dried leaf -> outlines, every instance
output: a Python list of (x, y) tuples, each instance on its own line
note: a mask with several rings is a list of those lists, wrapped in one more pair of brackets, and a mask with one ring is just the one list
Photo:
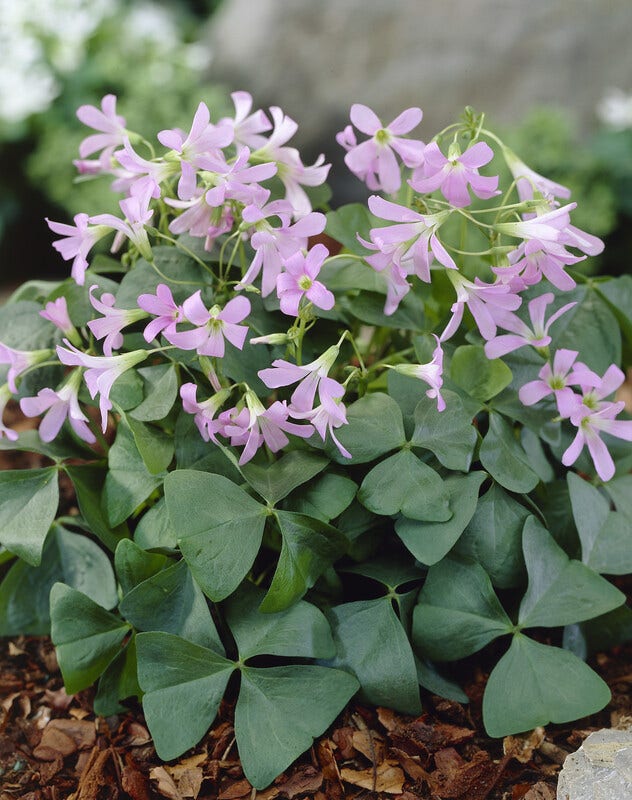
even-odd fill
[(155, 790), (170, 800), (183, 800), (174, 781), (165, 768), (161, 767), (156, 767), (151, 769), (149, 775), (151, 780), (156, 782)]
[(356, 729), (350, 726), (345, 726), (333, 730), (332, 739), (339, 751), (342, 760), (349, 760), (355, 758), (357, 753), (353, 745), (353, 734)]
[(354, 748), (368, 759), (373, 764), (378, 764), (384, 759), (385, 751), (384, 741), (374, 732), (368, 729), (354, 730), (352, 736), (352, 743)]
[(305, 766), (297, 769), (288, 780), (278, 785), (279, 792), (291, 800), (296, 796), (302, 794), (312, 793), (319, 789), (323, 782), (323, 773), (312, 766)]
[(402, 723), (401, 717), (398, 716), (395, 711), (387, 708), (379, 707), (376, 710), (378, 719), (381, 724), (389, 732), (397, 729)]
[(539, 781), (525, 794), (523, 800), (555, 800), (556, 796), (555, 790), (549, 785), (541, 781)]
[(469, 800), (485, 800), (496, 782), (508, 759), (503, 760), (500, 765), (494, 765), (488, 753), (481, 751), (476, 752), (470, 762), (464, 761), (453, 748), (447, 748), (435, 754), (435, 763), (438, 769), (429, 775), (429, 782), (434, 793), (441, 798), (461, 798)]
[(47, 703), (54, 709), (58, 711), (64, 711), (70, 704), (74, 698), (74, 695), (68, 695), (66, 692), (64, 686), (58, 690), (53, 691), (47, 688), (44, 693), (44, 697)]
[(526, 764), (532, 760), (534, 751), (538, 749), (544, 740), (545, 731), (543, 727), (538, 727), (533, 730), (520, 735), (514, 735), (508, 736), (503, 739), (503, 752), (505, 756), (515, 759), (521, 763)]
[(54, 719), (49, 722), (44, 729), (40, 743), (33, 751), (34, 756), (40, 760), (49, 761), (54, 761), (58, 754), (66, 757), (78, 750), (84, 750), (94, 746), (96, 739), (95, 727), (93, 722), (69, 719)]
[(237, 800), (240, 798), (250, 796), (252, 789), (251, 784), (245, 779), (241, 779), (241, 780), (227, 784), (220, 792), (218, 796), (218, 800)]
[(395, 756), (404, 770), (410, 777), (414, 781), (428, 780), (428, 773), (426, 772), (418, 761), (419, 757), (417, 756), (412, 756), (396, 748), (391, 748), (390, 752)]
[(148, 780), (144, 774), (134, 767), (129, 764), (123, 768), (121, 776), (121, 783), (123, 791), (127, 793), (132, 800), (151, 800)]
[(396, 761), (386, 760), (377, 766), (376, 770), (370, 769), (359, 771), (346, 768), (341, 770), (341, 776), (344, 781), (368, 790), (393, 794), (400, 794), (403, 788), (405, 777), (403, 772)]

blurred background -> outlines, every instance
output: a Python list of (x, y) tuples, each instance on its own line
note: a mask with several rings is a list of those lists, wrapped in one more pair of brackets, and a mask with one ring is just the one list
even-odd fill
[(407, 106), (420, 105), (426, 115), (416, 135), (427, 141), (469, 105), (486, 113), (488, 121), (533, 169), (570, 187), (579, 206), (573, 222), (606, 240), (606, 252), (586, 269), (618, 274), (628, 273), (632, 246), (632, 4), (629, 0), (455, 0), (209, 0), (139, 0), (0, 0), (0, 227), (0, 284), (6, 288), (33, 277), (48, 278), (68, 275), (68, 267), (54, 251), (44, 217), (67, 222), (80, 210), (92, 214), (117, 210), (117, 198), (109, 190), (109, 180), (78, 181), (72, 160), (86, 131), (74, 115), (79, 104), (97, 104), (108, 91), (118, 96), (118, 108), (130, 127), (152, 140), (161, 128), (188, 127), (199, 100), (205, 99), (216, 119), (231, 111), (230, 92), (238, 88), (252, 92), (257, 106), (278, 105), (300, 124), (296, 142), (308, 164), (322, 151), (334, 165), (330, 174), (334, 205), (364, 197), (360, 183), (346, 172), (334, 134), (347, 123), (350, 104), (361, 101), (372, 107), (386, 124)]

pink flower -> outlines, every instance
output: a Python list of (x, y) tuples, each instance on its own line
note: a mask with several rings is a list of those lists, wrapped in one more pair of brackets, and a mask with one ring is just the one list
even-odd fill
[(45, 306), (44, 310), (40, 311), (38, 315), (51, 322), (60, 330), (68, 336), (76, 331), (73, 324), (69, 317), (66, 298), (61, 296), (55, 300), (48, 302)]
[(12, 397), (12, 393), (7, 384), (0, 385), (0, 440), (4, 437), (11, 441), (16, 441), (18, 438), (18, 433), (12, 429), (8, 428), (3, 424), (2, 419), (6, 405)]
[(625, 379), (625, 375), (620, 368), (613, 364), (608, 367), (608, 368), (602, 377), (595, 382), (592, 378), (596, 377), (591, 371), (588, 376), (581, 374), (578, 382), (582, 390), (582, 397), (578, 397), (577, 409), (582, 406), (589, 411), (599, 411), (604, 405), (605, 398), (615, 393), (623, 383)]
[(64, 341), (68, 349), (57, 345), (57, 353), (60, 360), (63, 364), (71, 366), (78, 366), (86, 368), (84, 378), (90, 394), (93, 399), (98, 395), (102, 421), (102, 429), (105, 433), (107, 426), (107, 416), (112, 407), (109, 395), (114, 382), (127, 370), (144, 360), (148, 353), (144, 350), (138, 350), (115, 356), (106, 357), (92, 356), (82, 352), (65, 339)]
[(193, 414), (195, 423), (203, 439), (218, 444), (216, 434), (224, 435), (224, 423), (215, 417), (219, 409), (230, 394), (230, 390), (220, 390), (212, 397), (199, 403), (196, 399), (197, 386), (193, 383), (186, 383), (181, 386), (180, 391), (184, 410), (188, 413)]
[(439, 338), (435, 334), (436, 347), (433, 353), (433, 358), (429, 363), (421, 365), (401, 364), (389, 367), (398, 373), (412, 377), (423, 381), (428, 384), (431, 388), (426, 391), (426, 396), (437, 401), (437, 408), (440, 413), (445, 409), (446, 404), (440, 392), (443, 382), (442, 376), (443, 372), (443, 352)]
[[(555, 208), (519, 221), (496, 223), (493, 227), (499, 232), (527, 240), (536, 239), (541, 246), (547, 243), (561, 241), (563, 232), (570, 225), (570, 211), (576, 208), (577, 203), (570, 203), (559, 208)], [(549, 205), (545, 203), (542, 207), (551, 209)]]
[(12, 348), (0, 342), (0, 364), (9, 365), (7, 377), (7, 381), (9, 388), (12, 393), (17, 393), (16, 378), (28, 368), (44, 361), (52, 354), (52, 350), (46, 349), (31, 351), (23, 351)]
[(53, 242), (53, 246), (61, 255), (64, 260), (73, 260), (71, 275), (78, 285), (83, 285), (85, 280), (85, 272), (88, 267), (87, 255), (95, 243), (109, 233), (111, 226), (107, 225), (88, 225), (91, 221), (87, 214), (81, 213), (74, 217), (74, 226), (51, 221), (46, 217), (46, 222), (52, 231), (66, 238)]
[(101, 226), (106, 226), (117, 231), (111, 250), (112, 252), (116, 252), (123, 242), (124, 238), (128, 238), (137, 248), (143, 257), (150, 261), (154, 260), (147, 233), (146, 226), (154, 212), (148, 208), (154, 193), (154, 182), (149, 178), (145, 178), (136, 182), (132, 188), (130, 197), (120, 201), (119, 205), (125, 217), (124, 221), (110, 213), (92, 216), (89, 221)]
[(245, 396), (246, 406), (239, 413), (232, 417), (232, 421), (225, 425), (225, 435), (231, 438), (231, 445), (245, 445), (239, 460), (240, 466), (251, 460), (261, 445), (265, 443), (272, 452), (276, 453), (289, 443), (286, 432), (306, 439), (313, 434), (314, 428), (310, 425), (299, 425), (288, 421), (289, 411), (286, 403), (277, 400), (266, 410), (252, 390), (248, 390)]
[(498, 194), (498, 176), (484, 177), (479, 175), (478, 169), (492, 160), (494, 154), (491, 148), (485, 142), (479, 142), (471, 146), (462, 155), (457, 144), (453, 143), (450, 147), (447, 159), (443, 154), (436, 142), (432, 142), (424, 148), (424, 163), (414, 174), (409, 183), (417, 191), (423, 194), (433, 192), (440, 188), (445, 198), (455, 207), (464, 207), (470, 204), (471, 200), (468, 190), (468, 184), (476, 196), (482, 199), (488, 199)]
[(240, 91), (231, 94), (235, 110), (234, 118), (223, 118), (219, 124), (227, 123), (233, 126), (234, 138), (237, 143), (245, 145), (252, 149), (258, 149), (264, 147), (267, 142), (267, 138), (261, 135), (271, 129), (272, 125), (263, 111), (259, 110), (250, 114), (253, 102), (252, 96), (248, 92)]
[(510, 148), (503, 146), (502, 150), (507, 164), (516, 182), (516, 187), (521, 201), (532, 200), (536, 191), (547, 197), (559, 197), (567, 200), (571, 194), (570, 189), (547, 178), (530, 169)]
[(163, 159), (150, 161), (141, 157), (131, 146), (130, 141), (126, 137), (123, 150), (117, 151), (115, 157), (127, 173), (115, 184), (116, 190), (122, 190), (127, 187), (130, 194), (137, 182), (148, 178), (152, 187), (151, 196), (157, 199), (161, 195), (160, 185), (179, 171), (178, 163), (174, 161), (167, 161)]
[[(308, 237), (322, 233), (326, 224), (325, 215), (317, 212), (310, 212), (293, 224), (289, 224), (293, 209), (287, 200), (276, 200), (260, 207), (254, 204), (246, 207), (242, 213), (243, 221), (255, 228), (249, 241), (255, 251), (255, 255), (246, 273), (236, 287), (237, 291), (253, 283), (262, 271), (261, 291), (264, 298), (276, 288), (276, 281), (283, 268), (284, 261), (308, 246)], [(282, 224), (274, 228), (268, 220), (275, 216)]]
[(322, 404), (311, 410), (300, 411), (296, 410), (291, 411), (292, 416), (298, 419), (306, 419), (312, 424), (324, 442), (329, 434), (341, 454), (346, 458), (352, 458), (352, 456), (335, 436), (334, 430), (347, 423), (346, 410), (341, 401), (345, 391), (344, 387), (336, 381), (324, 376), (319, 383), (319, 396)]
[(300, 382), (291, 396), (291, 402), (292, 414), (295, 410), (302, 411), (308, 411), (312, 409), (316, 392), (319, 387), (321, 380), (327, 376), (339, 353), (339, 345), (333, 345), (314, 361), (306, 365), (298, 366), (282, 359), (277, 359), (271, 363), (273, 367), (258, 371), (258, 376), (268, 388), (274, 389)]
[(587, 446), (597, 473), (603, 482), (609, 481), (615, 475), (615, 464), (605, 444), (601, 439), (600, 434), (605, 433), (627, 441), (632, 441), (632, 421), (623, 421), (614, 419), (623, 409), (625, 405), (624, 401), (612, 403), (601, 403), (599, 410), (591, 410), (582, 405), (578, 409), (571, 417), (571, 423), (579, 428), (573, 441), (562, 456), (562, 463), (566, 466), (570, 466), (576, 461), (584, 447)]
[(126, 121), (123, 117), (116, 114), (116, 95), (108, 94), (103, 97), (101, 103), (101, 110), (91, 105), (83, 105), (78, 108), (76, 114), (80, 121), (87, 126), (100, 132), (89, 136), (81, 142), (79, 149), (80, 158), (84, 159), (88, 156), (105, 148), (111, 151), (116, 147), (122, 145), (124, 138), (129, 135), (125, 128)]
[(207, 178), (215, 184), (213, 188), (208, 190), (205, 195), (206, 203), (212, 207), (222, 206), (226, 200), (235, 200), (247, 204), (266, 201), (269, 191), (260, 186), (258, 182), (269, 178), (277, 173), (277, 164), (270, 162), (248, 167), (250, 152), (246, 146), (239, 149), (236, 160), (232, 164), (228, 164), (221, 154), (215, 157), (207, 157), (201, 160), (205, 170), (211, 173)]
[(448, 270), (447, 274), (457, 293), (457, 301), (451, 306), (452, 316), (440, 338), (442, 342), (448, 340), (457, 330), (461, 322), (465, 306), (467, 305), (483, 338), (492, 339), (496, 334), (497, 327), (496, 316), (500, 311), (512, 311), (517, 309), (522, 302), (520, 297), (513, 293), (508, 285), (499, 283), (487, 284), (477, 278), (472, 282), (463, 277), (458, 271)]
[(182, 201), (171, 198), (164, 198), (166, 204), (173, 207), (185, 209), (182, 214), (174, 219), (169, 226), (169, 231), (175, 234), (188, 233), (192, 236), (206, 238), (204, 248), (210, 251), (217, 237), (232, 230), (234, 219), (230, 203), (214, 208), (208, 205), (205, 198), (205, 193), (198, 189), (195, 197), (187, 201)]
[(145, 341), (150, 342), (154, 339), (163, 331), (168, 335), (176, 331), (176, 324), (184, 320), (184, 312), (181, 306), (175, 303), (171, 290), (164, 284), (158, 284), (155, 294), (141, 294), (137, 300), (138, 306), (146, 312), (156, 317), (145, 327), (143, 334)]
[(201, 292), (199, 290), (183, 303), (182, 309), (187, 320), (197, 327), (189, 331), (165, 332), (165, 336), (170, 343), (184, 350), (196, 350), (199, 355), (223, 357), (225, 350), (225, 338), (238, 349), (242, 350), (248, 330), (247, 326), (237, 324), (247, 317), (251, 309), (250, 301), (242, 296), (235, 297), (226, 304), (223, 309), (215, 305), (209, 311), (201, 300)]
[(405, 110), (387, 126), (383, 126), (381, 121), (371, 109), (361, 104), (353, 104), (350, 111), (350, 120), (356, 128), (372, 138), (357, 145), (353, 131), (349, 127), (337, 135), (337, 141), (348, 151), (345, 157), (345, 163), (352, 173), (365, 182), (372, 191), (396, 192), (401, 184), (400, 170), (395, 154), (399, 155), (405, 165), (410, 168), (417, 167), (424, 161), (424, 145), (421, 141), (402, 138), (402, 134), (408, 133), (420, 123), (423, 115), (421, 109), (413, 107)]
[(533, 405), (550, 394), (554, 394), (560, 415), (565, 418), (570, 416), (577, 404), (577, 396), (569, 387), (580, 384), (586, 386), (596, 387), (601, 385), (601, 379), (584, 364), (576, 361), (579, 352), (560, 348), (555, 354), (552, 368), (548, 361), (538, 373), (539, 379), (525, 384), (519, 390), (520, 401), (527, 406)]
[(185, 136), (182, 131), (176, 129), (164, 130), (158, 133), (157, 138), (163, 145), (180, 154), (181, 158), (181, 175), (178, 185), (178, 196), (182, 199), (188, 200), (192, 197), (196, 188), (196, 168), (201, 167), (201, 157), (211, 155), (219, 155), (220, 150), (233, 142), (233, 130), (231, 125), (220, 122), (217, 126), (210, 123), (210, 113), (206, 104), (201, 101), (195, 114), (189, 134)]
[(20, 406), (23, 413), (30, 418), (45, 414), (39, 428), (39, 434), (42, 441), (47, 442), (53, 441), (67, 418), (76, 434), (83, 440), (91, 444), (95, 443), (96, 438), (88, 426), (88, 418), (81, 410), (78, 399), (78, 392), (81, 381), (81, 370), (74, 370), (64, 385), (57, 391), (47, 388), (40, 390), (37, 396), (20, 399)]
[(90, 302), (94, 309), (101, 313), (103, 317), (89, 321), (87, 325), (97, 340), (104, 339), (103, 350), (106, 356), (112, 356), (112, 349), (119, 349), (123, 343), (123, 337), (121, 329), (147, 316), (146, 312), (141, 309), (133, 309), (129, 310), (114, 308), (115, 296), (110, 293), (103, 293), (99, 302), (93, 295), (93, 291), (99, 288), (96, 284), (90, 287), (89, 294)]
[[(414, 274), (425, 282), (430, 282), (430, 267), (434, 258), (446, 268), (457, 269), (456, 265), (437, 237), (436, 232), (449, 216), (449, 212), (441, 212), (434, 215), (422, 215), (406, 207), (385, 200), (375, 195), (369, 198), (368, 205), (371, 212), (379, 218), (395, 221), (401, 224), (370, 229), (371, 244), (375, 246), (382, 252), (390, 254), (393, 263), (409, 275)], [(370, 256), (364, 260), (380, 272), (379, 261), (372, 261)], [(370, 243), (362, 242), (369, 248)]]
[(285, 261), (285, 271), (280, 274), (277, 279), (277, 291), (282, 312), (291, 316), (297, 316), (300, 302), (303, 296), (316, 306), (325, 310), (329, 310), (334, 307), (335, 299), (333, 293), (320, 282), (316, 278), (329, 252), (323, 244), (317, 244), (305, 255), (301, 252), (296, 253)]
[(564, 267), (582, 261), (586, 256), (574, 256), (558, 243), (552, 242), (542, 242), (537, 239), (529, 239), (509, 254), (510, 267), (493, 267), (492, 269), (499, 277), (502, 282), (512, 281), (511, 285), (519, 291), (529, 286), (537, 284), (544, 276), (549, 282), (562, 291), (568, 291), (574, 288), (576, 284), (575, 280), (565, 272)]
[(546, 293), (535, 298), (528, 303), (528, 308), (532, 326), (531, 328), (513, 313), (506, 311), (498, 311), (495, 315), (495, 320), (499, 327), (513, 332), (510, 334), (497, 336), (485, 343), (485, 353), (489, 359), (498, 358), (526, 345), (530, 345), (534, 347), (544, 347), (551, 343), (551, 338), (548, 334), (550, 326), (561, 316), (577, 304), (573, 302), (565, 305), (557, 311), (545, 323), (545, 314), (546, 308), (554, 299), (554, 294)]

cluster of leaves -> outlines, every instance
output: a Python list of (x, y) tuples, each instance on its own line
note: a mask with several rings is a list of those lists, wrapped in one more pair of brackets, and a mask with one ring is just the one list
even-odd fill
[[(294, 439), (277, 458), (263, 452), (241, 466), (232, 447), (205, 442), (177, 399), (179, 384), (200, 370), (189, 353), (172, 348), (122, 375), (109, 394), (117, 417), (111, 441), (92, 448), (68, 431), (46, 445), (31, 431), (0, 446), (43, 454), (51, 466), (0, 473), (0, 562), (8, 565), (0, 589), (0, 635), (51, 632), (68, 692), (76, 692), (98, 681), (95, 710), (104, 715), (115, 713), (126, 699), (140, 697), (159, 756), (170, 760), (197, 743), (209, 727), (226, 692), (236, 699), (235, 735), (246, 775), (255, 787), (264, 787), (322, 733), (356, 691), (368, 702), (415, 714), (421, 711), (420, 687), (466, 703), (467, 697), (438, 665), (467, 657), (502, 636), (510, 645), (490, 674), (483, 707), (487, 731), (495, 737), (590, 714), (608, 703), (608, 688), (582, 660), (596, 649), (632, 636), (632, 614), (622, 593), (602, 576), (630, 573), (631, 455), (620, 442), (608, 439), (619, 476), (601, 486), (585, 453), (568, 474), (559, 463), (573, 436), (570, 426), (556, 418), (553, 402), (527, 408), (518, 401), (517, 389), (536, 377), (545, 359), (534, 349), (490, 361), (473, 326), (444, 344), (443, 412), (415, 378), (391, 370), (355, 384), (345, 426), (335, 431), (350, 460), (330, 441)], [(443, 271), (429, 284), (417, 284), (388, 318), (383, 311), (387, 281), (360, 261), (373, 220), (364, 207), (352, 205), (328, 214), (328, 233), (343, 245), (342, 255), (324, 265), (320, 277), (337, 298), (303, 342), (304, 361), (319, 356), (344, 326), (363, 347), (367, 363), (410, 351), (421, 364), (428, 361), (435, 343), (426, 333), (447, 318), (453, 295)], [(61, 334), (38, 315), (44, 303), (64, 297), (74, 326), (82, 329), (94, 316), (87, 286), (115, 294), (117, 307), (126, 308), (168, 279), (178, 301), (181, 282), (205, 282), (201, 261), (217, 258), (184, 235), (188, 255), (175, 247), (154, 247), (153, 264), (140, 258), (121, 275), (114, 260), (94, 259), (82, 287), (71, 281), (26, 284), (0, 312), (0, 342), (25, 351), (54, 347)], [(623, 341), (631, 342), (632, 281), (628, 278), (586, 280), (575, 274), (578, 287), (555, 298), (555, 306), (577, 302), (556, 324), (551, 348), (574, 348), (598, 374), (621, 359)], [(284, 349), (247, 343), (240, 352), (228, 342), (222, 365), (225, 376), (269, 396), (257, 373)], [(280, 330), (285, 324), (277, 304), (252, 293), (250, 325), (259, 336)], [(18, 396), (29, 397), (62, 377), (60, 365), (25, 373)], [(79, 513), (59, 517), (59, 473), (74, 485)], [(472, 278), (485, 265), (479, 256), (462, 267)], [(126, 335), (126, 350), (143, 344), (139, 330)], [(352, 362), (354, 351), (343, 341), (340, 361)], [(95, 405), (83, 388), (80, 400)]]

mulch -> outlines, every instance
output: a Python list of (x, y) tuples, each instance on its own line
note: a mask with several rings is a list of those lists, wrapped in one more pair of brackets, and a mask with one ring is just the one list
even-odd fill
[[(443, 800), (555, 800), (557, 776), (567, 754), (577, 749), (589, 733), (604, 727), (632, 726), (632, 643), (598, 655), (591, 664), (610, 686), (613, 699), (606, 709), (586, 719), (565, 725), (550, 725), (521, 736), (491, 739), (484, 732), (481, 710), (483, 691), (493, 661), (483, 653), (465, 660), (457, 677), (471, 701), (467, 706), (422, 692), (423, 714), (415, 719), (386, 709), (351, 703), (325, 734), (314, 742), (313, 747), (263, 791), (255, 791), (243, 774), (235, 742), (232, 703), (224, 702), (211, 729), (198, 745), (179, 759), (165, 764), (157, 757), (139, 704), (131, 703), (128, 712), (104, 719), (92, 713), (93, 688), (69, 697), (65, 692), (52, 645), (47, 637), (0, 638), (0, 800), (153, 800), (269, 800), (303, 798), (314, 800), (380, 800), (384, 798)], [(2, 452), (0, 469), (42, 466), (38, 455)], [(6, 422), (22, 429), (33, 426), (33, 420), (23, 420), (16, 408), (7, 408)], [(63, 488), (70, 504), (72, 487)], [(631, 594), (628, 578), (624, 590)]]

